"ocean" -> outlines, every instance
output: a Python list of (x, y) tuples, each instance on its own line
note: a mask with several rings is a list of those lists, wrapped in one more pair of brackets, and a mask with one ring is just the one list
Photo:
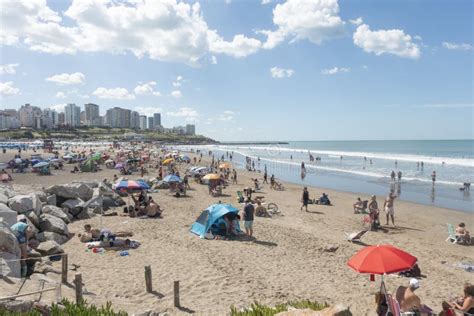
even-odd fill
[[(191, 146), (186, 148), (201, 149), (206, 152), (210, 150), (214, 153), (216, 159), (228, 153), (234, 152), (233, 161), (238, 168), (245, 168), (245, 157), (250, 157), (255, 163), (255, 168), (262, 173), (266, 166), (269, 175), (274, 174), (277, 178), (297, 184), (312, 186), (357, 193), (366, 200), (370, 194), (385, 196), (391, 191), (398, 195), (400, 199), (428, 205), (444, 207), (466, 212), (474, 212), (473, 201), (470, 191), (460, 189), (465, 182), (474, 183), (474, 140), (406, 140), (402, 141), (295, 141), (282, 145), (242, 145), (237, 143), (222, 145)], [(402, 172), (401, 181), (392, 181), (390, 175), (392, 171)], [(303, 178), (301, 170), (301, 162), (304, 162), (306, 171)], [(433, 186), (431, 175), (434, 170), (436, 174), (436, 181)], [(310, 162), (310, 155), (319, 158), (315, 162)]]

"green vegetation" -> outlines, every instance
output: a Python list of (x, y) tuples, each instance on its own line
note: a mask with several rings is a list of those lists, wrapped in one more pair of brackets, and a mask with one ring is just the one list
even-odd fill
[(329, 306), (325, 303), (321, 304), (322, 303), (315, 302), (308, 300), (301, 300), (303, 301), (290, 302), (283, 304), (279, 304), (274, 307), (270, 307), (265, 305), (262, 305), (257, 302), (253, 303), (250, 308), (246, 309), (242, 311), (238, 311), (233, 305), (231, 308), (231, 316), (271, 316), (279, 313), (284, 311), (288, 311), (289, 307), (300, 309), (310, 309), (316, 311), (320, 311)]
[[(115, 312), (110, 305), (113, 305), (109, 302), (104, 306), (98, 307), (94, 305), (89, 305), (85, 300), (80, 304), (76, 304), (71, 302), (66, 299), (62, 299), (61, 305), (53, 304), (51, 307), (51, 316), (127, 316), (128, 314), (123, 311)], [(5, 311), (0, 309), (0, 315), (11, 316), (41, 316), (41, 313), (35, 310), (25, 313), (17, 313)]]
[(99, 127), (81, 127), (74, 130), (53, 130), (49, 131), (45, 130), (33, 130), (27, 129), (0, 131), (0, 139), (12, 139), (14, 140), (25, 139), (29, 140), (34, 139), (44, 139), (46, 138), (61, 139), (104, 140), (123, 140), (125, 134), (131, 135), (136, 134), (143, 136), (143, 140), (179, 143), (215, 143), (215, 141), (209, 138), (199, 135), (180, 135), (176, 134), (162, 133), (155, 131), (138, 131), (130, 129), (126, 129)]

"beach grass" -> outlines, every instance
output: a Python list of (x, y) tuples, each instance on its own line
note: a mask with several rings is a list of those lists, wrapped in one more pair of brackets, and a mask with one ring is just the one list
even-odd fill
[(292, 308), (299, 309), (310, 309), (316, 311), (320, 311), (330, 306), (325, 303), (321, 303), (308, 300), (302, 300), (300, 301), (289, 302), (285, 303), (276, 305), (272, 307), (255, 302), (248, 309), (240, 310), (240, 311), (234, 306), (231, 307), (231, 316), (270, 316), (275, 315), (281, 312), (287, 311)]

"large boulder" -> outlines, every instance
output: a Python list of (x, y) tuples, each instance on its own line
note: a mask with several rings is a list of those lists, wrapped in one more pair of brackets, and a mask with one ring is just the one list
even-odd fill
[(0, 275), (7, 275), (13, 277), (20, 277), (21, 273), (21, 266), (19, 261), (21, 254), (18, 242), (16, 237), (11, 230), (9, 225), (2, 221), (0, 221)]
[(65, 243), (69, 240), (69, 237), (64, 235), (59, 234), (54, 232), (42, 232), (37, 235), (37, 238), (40, 243), (42, 242), (49, 241), (54, 241), (60, 245), (64, 244)]
[(352, 316), (352, 314), (348, 306), (341, 304), (337, 304), (335, 305), (327, 308), (321, 311), (320, 314), (322, 316)]
[(5, 310), (6, 311), (16, 314), (21, 314), (25, 313), (25, 314), (31, 311), (32, 311), (34, 302), (31, 300), (14, 300), (10, 301), (6, 301), (0, 302), (0, 308)]
[(54, 232), (65, 236), (69, 236), (69, 232), (67, 226), (63, 220), (55, 216), (48, 214), (41, 214), (40, 219), (40, 230), (44, 232)]
[(48, 205), (52, 205), (56, 206), (57, 204), (57, 198), (55, 194), (50, 194), (52, 195), (48, 195), (46, 199), (46, 204)]
[(48, 256), (60, 254), (64, 253), (63, 249), (62, 248), (57, 242), (53, 241), (49, 240), (51, 241), (47, 241), (40, 243), (40, 244), (36, 250), (44, 256)]
[(10, 198), (6, 195), (2, 193), (0, 193), (0, 203), (5, 204), (7, 204), (9, 199)]
[(39, 216), (34, 212), (36, 211), (27, 211), (29, 212), (25, 212), (24, 214), (27, 218), (35, 227), (39, 227)]
[(72, 183), (74, 184), (62, 185), (53, 185), (46, 189), (46, 193), (50, 194), (54, 194), (59, 197), (66, 199), (76, 199), (78, 198), (86, 201), (92, 198), (93, 193), (93, 189), (89, 185), (82, 183)]
[(8, 203), (10, 208), (18, 213), (23, 214), (29, 211), (34, 211), (38, 216), (41, 211), (42, 204), (39, 198), (35, 193), (32, 193), (28, 195), (17, 195), (9, 199)]
[(0, 186), (0, 194), (2, 194), (8, 197), (9, 198), (13, 197), (13, 196), (17, 195), (15, 191), (14, 192), (11, 188), (3, 186)]
[(61, 219), (67, 224), (68, 224), (71, 222), (71, 218), (61, 209), (58, 207), (51, 205), (47, 205), (43, 207), (42, 212), (43, 214), (47, 214), (52, 215)]
[(6, 223), (9, 227), (16, 223), (17, 221), (17, 212), (14, 211), (4, 204), (1, 204), (0, 202), (0, 221), (2, 221)]

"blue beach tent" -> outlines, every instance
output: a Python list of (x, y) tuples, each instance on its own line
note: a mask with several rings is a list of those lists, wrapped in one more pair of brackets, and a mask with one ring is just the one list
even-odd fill
[(195, 234), (203, 238), (213, 224), (220, 218), (227, 214), (232, 212), (237, 214), (240, 210), (229, 204), (213, 204), (203, 211), (196, 221), (192, 226), (190, 231)]

